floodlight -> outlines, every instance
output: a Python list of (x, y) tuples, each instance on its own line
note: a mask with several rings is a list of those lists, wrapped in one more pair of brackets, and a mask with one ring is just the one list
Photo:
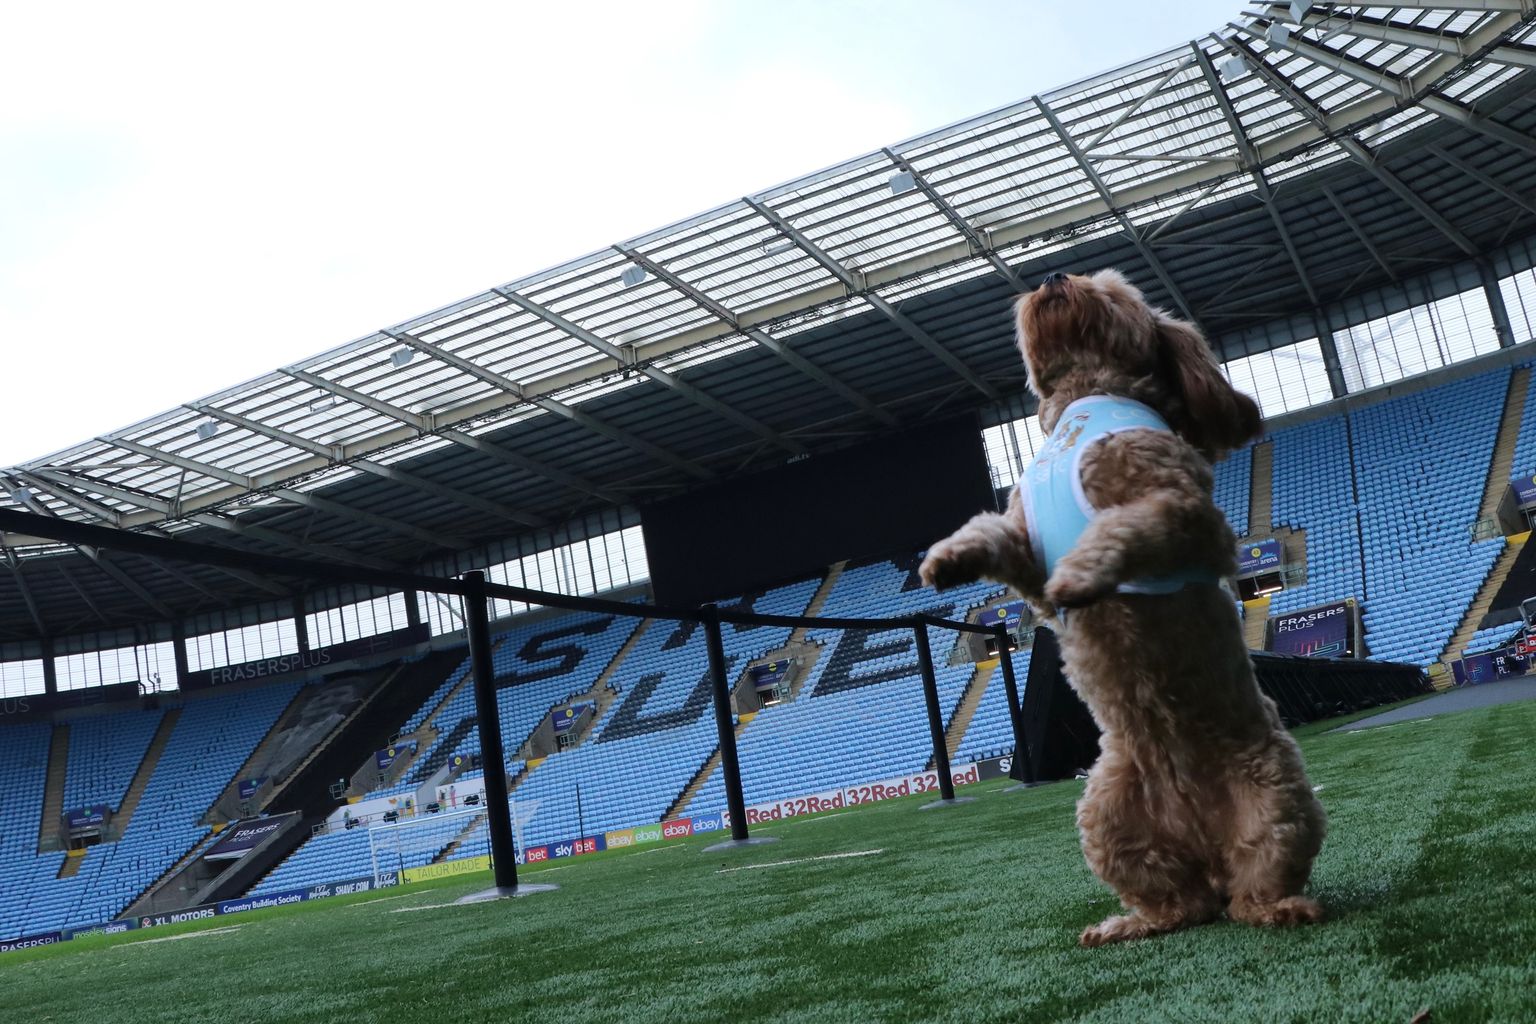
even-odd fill
[(1242, 76), (1248, 69), (1248, 65), (1245, 59), (1239, 55), (1235, 55), (1222, 62), (1219, 69), (1223, 78), (1230, 81)]
[(10, 496), (12, 500), (19, 504), (27, 504), (31, 502), (33, 498), (33, 492), (27, 486), (21, 486), (11, 491)]
[(900, 195), (916, 188), (915, 176), (911, 172), (901, 171), (892, 176), (888, 182), (892, 195)]
[(647, 272), (643, 267), (636, 265), (632, 265), (624, 270), (621, 276), (621, 282), (625, 288), (633, 287), (643, 282), (647, 277)]
[(1284, 46), (1287, 42), (1290, 36), (1290, 29), (1285, 25), (1277, 23), (1272, 23), (1267, 30), (1267, 38), (1270, 43), (1276, 46)]
[(394, 351), (390, 355), (390, 362), (396, 368), (402, 368), (411, 362), (414, 357), (414, 350), (408, 347), (403, 347)]
[(1311, 8), (1312, 4), (1309, 0), (1293, 0), (1289, 5), (1289, 10), (1292, 20), (1300, 22)]
[(789, 251), (795, 247), (795, 243), (791, 240), (786, 238), (781, 238), (762, 245), (762, 251), (767, 255), (777, 255)]
[(199, 440), (206, 441), (210, 440), (218, 433), (219, 425), (216, 421), (208, 420), (197, 425), (195, 433)]
[(322, 412), (333, 408), (339, 403), (337, 398), (333, 396), (328, 396), (311, 403), (308, 407), (309, 411), (315, 413)]

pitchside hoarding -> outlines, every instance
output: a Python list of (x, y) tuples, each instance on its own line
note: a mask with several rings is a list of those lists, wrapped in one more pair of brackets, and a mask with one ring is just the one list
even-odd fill
[(64, 941), (62, 931), (49, 931), (20, 937), (8, 940), (0, 940), (0, 953), (49, 945)]
[(1270, 619), (1268, 649), (1274, 653), (1319, 658), (1343, 658), (1353, 656), (1352, 631), (1354, 619), (1354, 602), (1346, 601), (1322, 606), (1301, 612), (1275, 616)]
[(427, 641), (430, 637), (429, 627), (423, 624), (312, 650), (188, 673), (181, 677), (180, 684), (183, 690), (201, 689), (230, 683), (260, 679), (274, 679), (321, 670), (330, 665)]

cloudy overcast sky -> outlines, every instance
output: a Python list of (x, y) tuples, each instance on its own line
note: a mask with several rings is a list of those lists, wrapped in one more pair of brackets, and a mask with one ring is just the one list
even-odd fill
[(1240, 0), (1046, 2), (1042, 0), (719, 0), (707, 3), (179, 4), (32, 4), (8, 9), (0, 104), (0, 465), (16, 464), (106, 432), (484, 289), (870, 150), (1126, 63), (1217, 29), (1241, 10)]

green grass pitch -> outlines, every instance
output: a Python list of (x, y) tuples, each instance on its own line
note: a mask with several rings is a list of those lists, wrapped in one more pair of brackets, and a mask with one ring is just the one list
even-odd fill
[(1115, 902), (1083, 864), (1071, 821), (1079, 782), (1002, 794), (1002, 782), (970, 787), (975, 803), (922, 812), (909, 799), (761, 828), (780, 843), (707, 855), (709, 837), (561, 862), (523, 876), (562, 885), (557, 892), (474, 906), (438, 906), (489, 882), (478, 876), (8, 954), (0, 959), (0, 1020), (8, 1022), (414, 1022), (1018, 1021), (1406, 1022), (1427, 1007), (1436, 1021), (1536, 1021), (1536, 701), (1352, 733), (1308, 732), (1302, 743), (1332, 825), (1311, 886), (1332, 915), (1325, 925), (1290, 931), (1262, 931), (1226, 923), (1099, 951), (1075, 946), (1078, 930), (1114, 910)]

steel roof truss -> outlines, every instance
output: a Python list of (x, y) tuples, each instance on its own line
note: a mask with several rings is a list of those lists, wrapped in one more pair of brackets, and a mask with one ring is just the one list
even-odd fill
[(511, 304), (521, 308), (568, 335), (615, 360), (620, 368), (633, 371), (677, 392), (696, 404), (773, 443), (781, 449), (797, 455), (807, 454), (808, 450), (803, 445), (750, 416), (721, 402), (690, 383), (667, 371), (638, 362), (634, 349), (617, 346), (547, 308), (509, 289), (499, 287), (491, 289)]

